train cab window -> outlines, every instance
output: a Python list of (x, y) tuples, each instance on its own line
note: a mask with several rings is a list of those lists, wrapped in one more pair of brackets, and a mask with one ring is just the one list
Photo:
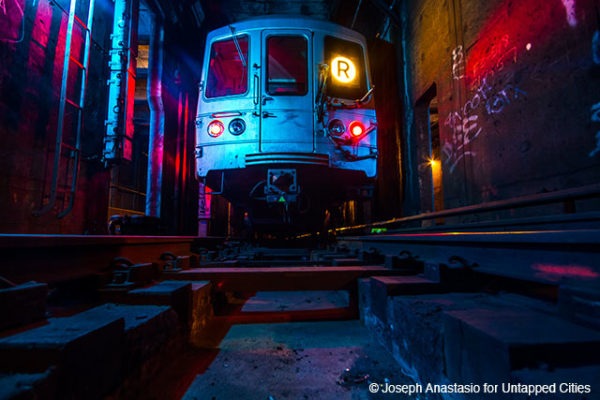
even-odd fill
[(324, 42), (325, 60), (329, 67), (329, 76), (327, 81), (326, 94), (332, 97), (347, 99), (361, 99), (367, 91), (367, 86), (365, 66), (363, 49), (361, 45), (357, 43), (330, 36), (326, 36)]
[(246, 93), (248, 85), (248, 35), (237, 37), (239, 49), (233, 39), (214, 42), (211, 47), (209, 66), (205, 94), (207, 98), (211, 98), (242, 94)]
[(307, 39), (302, 36), (270, 36), (267, 40), (267, 55), (268, 59), (267, 68), (267, 92), (272, 95), (305, 95), (308, 91), (308, 67), (307, 58), (308, 48)]

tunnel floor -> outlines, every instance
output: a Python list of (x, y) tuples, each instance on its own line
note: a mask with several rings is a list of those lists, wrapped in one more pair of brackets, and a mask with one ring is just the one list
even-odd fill
[[(396, 384), (410, 384), (410, 379), (401, 373), (399, 365), (384, 348), (371, 339), (367, 330), (359, 320), (334, 321), (251, 323), (231, 325), (227, 316), (214, 317), (211, 340), (218, 340), (204, 349), (189, 348), (163, 368), (159, 375), (147, 389), (144, 398), (164, 399), (209, 400), (243, 399), (254, 400), (303, 399), (371, 399), (380, 398), (368, 392), (368, 385), (372, 382), (392, 382)], [(276, 293), (259, 293), (245, 303), (244, 310), (319, 309), (335, 306), (344, 306), (347, 300), (341, 292), (328, 292)], [(217, 337), (220, 332), (225, 335), (220, 341)]]
[[(505, 247), (501, 264), (522, 275), (508, 276), (468, 247), (465, 254), (483, 264), (449, 268), (445, 263), (427, 264), (398, 256), (398, 239), (406, 240), (406, 235), (380, 236), (354, 250), (343, 243), (332, 249), (241, 248), (235, 244), (216, 251), (201, 252), (201, 259), (181, 255), (173, 260), (114, 267), (114, 271), (52, 285), (32, 282), (15, 285), (8, 280), (3, 291), (7, 329), (0, 335), (0, 399), (45, 398), (128, 399), (248, 399), (252, 400), (311, 399), (373, 399), (393, 397), (434, 400), (449, 398), (446, 390), (493, 390), (502, 383), (502, 399), (523, 400), (523, 389), (548, 387), (548, 396), (535, 397), (541, 399), (600, 400), (600, 393), (594, 389), (600, 372), (597, 356), (600, 346), (595, 306), (598, 300), (597, 279), (586, 278), (597, 270), (574, 264), (572, 272), (584, 276), (578, 281), (553, 280), (534, 269), (520, 268), (513, 247)], [(573, 259), (572, 238), (582, 236), (587, 249), (596, 249), (597, 238), (588, 231), (559, 232), (532, 234), (531, 246), (520, 250), (521, 258), (539, 257), (539, 243), (560, 248), (551, 255)], [(448, 233), (448, 243), (469, 238), (480, 252), (478, 237), (490, 242), (492, 234), (505, 241), (507, 233), (469, 234), (461, 237)], [(412, 386), (440, 387), (408, 393), (399, 388)], [(439, 251), (439, 235), (423, 255)], [(598, 257), (588, 250), (575, 253), (581, 257)], [(153, 238), (149, 246), (155, 254), (157, 244)], [(431, 236), (409, 236), (414, 241)], [(551, 265), (547, 273), (558, 270)]]

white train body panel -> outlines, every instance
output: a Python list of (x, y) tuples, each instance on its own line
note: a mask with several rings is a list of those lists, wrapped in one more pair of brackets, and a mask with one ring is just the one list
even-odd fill
[[(212, 172), (224, 173), (243, 172), (246, 168), (254, 166), (283, 165), (297, 169), (300, 175), (302, 167), (311, 165), (327, 168), (334, 178), (337, 172), (353, 171), (368, 179), (376, 177), (377, 133), (375, 110), (370, 94), (357, 108), (350, 108), (372, 88), (365, 39), (358, 33), (332, 23), (301, 17), (262, 17), (240, 22), (212, 31), (207, 37), (196, 123), (196, 154), (197, 176), (202, 179)], [(324, 98), (335, 104), (319, 108), (320, 80), (327, 76)], [(242, 134), (232, 134), (229, 128), (233, 120), (242, 120), (246, 126)], [(357, 124), (366, 133), (356, 139), (349, 131), (349, 123)], [(329, 128), (335, 118), (344, 124), (345, 132), (332, 133)], [(354, 78), (348, 85), (333, 78), (334, 71), (343, 79)], [(335, 65), (331, 58), (337, 55), (337, 45), (341, 56)], [(328, 73), (322, 72), (324, 64), (329, 67)]]

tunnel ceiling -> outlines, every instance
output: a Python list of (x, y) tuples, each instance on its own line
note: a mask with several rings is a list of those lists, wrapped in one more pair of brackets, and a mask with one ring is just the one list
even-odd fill
[(354, 29), (364, 34), (367, 38), (378, 37), (386, 30), (390, 23), (390, 11), (392, 15), (391, 22), (395, 22), (394, 11), (398, 6), (401, 0), (250, 0), (146, 0), (151, 8), (160, 10), (168, 23), (178, 26), (186, 32), (191, 32), (201, 28), (206, 32), (231, 23), (262, 15), (302, 15), (318, 19), (328, 20)]
[(251, 17), (263, 15), (278, 14), (306, 15), (314, 18), (330, 20), (335, 14), (339, 6), (340, 0), (311, 0), (307, 1), (299, 0), (265, 0), (261, 1), (241, 0), (226, 0), (222, 1), (208, 0), (202, 2), (208, 15), (215, 13), (228, 16), (232, 22), (243, 20)]

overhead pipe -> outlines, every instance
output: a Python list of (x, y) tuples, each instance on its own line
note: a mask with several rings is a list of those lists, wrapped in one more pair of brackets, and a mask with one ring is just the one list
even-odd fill
[(163, 50), (164, 30), (162, 25), (162, 21), (155, 17), (152, 19), (152, 28), (150, 36), (148, 70), (147, 96), (150, 110), (149, 140), (147, 186), (146, 205), (146, 215), (154, 217), (160, 217), (161, 205), (161, 195), (163, 168), (164, 136), (164, 124), (165, 120), (162, 93), (163, 55)]
[(356, 22), (360, 8), (362, 4), (362, 0), (359, 0), (354, 14), (353, 17), (350, 27), (350, 29), (354, 29), (354, 26)]

